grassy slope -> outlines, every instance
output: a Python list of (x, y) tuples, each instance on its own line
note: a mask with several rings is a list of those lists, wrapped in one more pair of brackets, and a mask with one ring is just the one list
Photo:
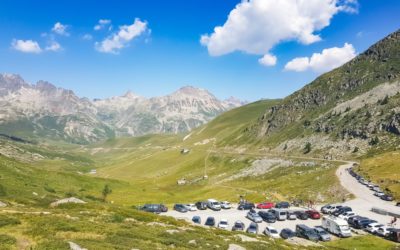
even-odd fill
[[(142, 249), (164, 249), (173, 245), (179, 249), (191, 248), (189, 241), (195, 239), (197, 247), (208, 248), (216, 248), (216, 244), (226, 249), (229, 243), (223, 239), (229, 239), (229, 242), (239, 244), (251, 249), (257, 249), (261, 244), (247, 243), (241, 243), (231, 234), (221, 230), (210, 231), (202, 228), (191, 228), (187, 223), (176, 221), (170, 218), (157, 216), (137, 211), (131, 208), (124, 208), (119, 206), (101, 202), (93, 198), (100, 195), (100, 191), (105, 183), (109, 184), (116, 193), (126, 188), (128, 184), (118, 181), (107, 180), (63, 172), (41, 170), (5, 157), (0, 156), (0, 173), (1, 177), (0, 200), (9, 204), (7, 208), (0, 209), (0, 249), (20, 249), (32, 247), (31, 249), (69, 249), (67, 242), (73, 241), (88, 249), (130, 249), (134, 247)], [(58, 208), (49, 208), (49, 204), (56, 199), (72, 195), (88, 201), (86, 205), (65, 205)], [(281, 249), (284, 245), (281, 241), (274, 243), (265, 239), (266, 244), (273, 249)], [(176, 230), (173, 238), (166, 230)], [(162, 223), (159, 225), (150, 225), (155, 222)], [(125, 220), (131, 218), (129, 222)]]
[(360, 173), (364, 176), (370, 179), (374, 182), (378, 184), (393, 194), (396, 199), (400, 199), (400, 164), (399, 166), (400, 158), (400, 151), (393, 151), (368, 157), (362, 160), (359, 169)]
[[(336, 192), (340, 189), (336, 178), (331, 178), (334, 174), (334, 168), (319, 168), (314, 172), (304, 171), (308, 174), (298, 174), (297, 172), (305, 170), (304, 167), (294, 167), (274, 171), (256, 178), (248, 178), (225, 182), (220, 182), (225, 178), (234, 174), (251, 165), (254, 160), (263, 157), (249, 154), (231, 154), (223, 149), (226, 142), (239, 137), (247, 126), (252, 123), (269, 107), (276, 104), (280, 100), (264, 100), (241, 107), (225, 113), (204, 126), (195, 130), (183, 141), (183, 136), (150, 135), (146, 137), (114, 139), (101, 144), (91, 146), (86, 153), (93, 154), (95, 161), (100, 162), (97, 166), (99, 176), (127, 181), (134, 187), (125, 194), (114, 196), (113, 200), (119, 203), (138, 204), (149, 202), (162, 202), (170, 204), (180, 201), (187, 202), (212, 197), (237, 201), (239, 195), (247, 195), (248, 199), (257, 201), (265, 199), (266, 193), (271, 187), (275, 190), (272, 199), (285, 198), (291, 199), (298, 198), (314, 200), (325, 196), (325, 200), (340, 200), (339, 196), (331, 196), (332, 190)], [(177, 186), (177, 179), (186, 178), (192, 184), (183, 186)], [(311, 190), (322, 183), (327, 187), (319, 194)], [(299, 187), (307, 183), (309, 192), (299, 192)], [(179, 152), (183, 148), (189, 148), (192, 152), (184, 155)], [(205, 173), (209, 176), (209, 180), (201, 180)], [(317, 180), (317, 175), (325, 176)], [(288, 182), (289, 177), (295, 181)], [(247, 138), (239, 138), (243, 142)]]

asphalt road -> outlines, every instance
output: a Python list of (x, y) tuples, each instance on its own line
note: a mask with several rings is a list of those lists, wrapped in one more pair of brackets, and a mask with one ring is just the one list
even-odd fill
[[(386, 225), (392, 220), (392, 217), (375, 213), (371, 211), (371, 207), (375, 207), (398, 213), (400, 213), (400, 207), (396, 207), (393, 202), (384, 201), (373, 195), (373, 191), (361, 184), (345, 170), (352, 166), (354, 162), (348, 162), (339, 167), (336, 172), (342, 186), (356, 197), (355, 199), (347, 201), (343, 204), (351, 207), (356, 214), (368, 217)], [(172, 210), (172, 209), (163, 215), (186, 220), (191, 221), (192, 217), (196, 215), (201, 217), (202, 224), (206, 222), (207, 217), (212, 216), (215, 218), (217, 225), (220, 220), (225, 219), (229, 221), (229, 231), (235, 222), (235, 221), (239, 220), (243, 222), (247, 228), (251, 221), (246, 218), (247, 211), (237, 210), (235, 204), (232, 209), (217, 211), (208, 210), (190, 211), (186, 213), (182, 213)], [(295, 231), (295, 226), (298, 224), (305, 224), (311, 227), (321, 225), (321, 220), (314, 220), (310, 219), (306, 220), (296, 220), (278, 221), (274, 223), (267, 223), (265, 222), (259, 223), (259, 233), (262, 233), (267, 225), (272, 226), (280, 232), (283, 228), (289, 228)], [(293, 210), (305, 210), (302, 208), (290, 208)], [(395, 226), (400, 227), (399, 221)], [(317, 207), (319, 209), (321, 205)]]
[[(212, 216), (216, 219), (216, 227), (220, 220), (224, 219), (228, 220), (229, 226), (230, 231), (234, 224), (236, 220), (241, 220), (245, 225), (246, 230), (251, 221), (245, 217), (248, 211), (238, 210), (236, 205), (230, 209), (218, 211), (213, 211), (209, 209), (205, 210), (191, 211), (185, 213), (181, 213), (171, 209), (171, 210), (166, 213), (162, 215), (171, 216), (178, 219), (183, 219), (191, 222), (192, 217), (196, 215), (201, 217), (201, 223), (203, 226), (208, 216)], [(311, 227), (321, 225), (321, 220), (314, 220), (310, 219), (306, 220), (300, 220), (292, 220), (278, 221), (274, 223), (265, 223), (267, 222), (258, 223), (259, 227), (259, 234), (263, 233), (267, 225), (274, 227), (279, 232), (284, 228), (289, 228), (294, 231), (297, 224), (305, 224)], [(293, 208), (292, 206), (291, 210), (305, 210), (301, 208)], [(256, 211), (260, 211), (257, 208)]]
[[(378, 214), (371, 211), (372, 207), (374, 207), (400, 214), (400, 207), (396, 207), (394, 202), (385, 201), (373, 195), (374, 192), (367, 187), (361, 184), (353, 177), (349, 173), (346, 169), (352, 166), (353, 162), (349, 162), (349, 163), (342, 165), (337, 169), (336, 174), (338, 177), (342, 186), (349, 192), (353, 194), (356, 198), (352, 200), (346, 201), (344, 204), (352, 207), (353, 211), (357, 214), (371, 218), (383, 224), (389, 223), (393, 218), (389, 216), (383, 215)], [(398, 221), (396, 227), (400, 227), (400, 223)]]

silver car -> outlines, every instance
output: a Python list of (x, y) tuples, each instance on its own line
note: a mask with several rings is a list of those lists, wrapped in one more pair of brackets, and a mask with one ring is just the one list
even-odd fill
[(262, 218), (257, 212), (253, 211), (249, 211), (246, 216), (248, 219), (256, 223), (260, 223), (264, 221), (263, 220)]
[(329, 241), (331, 240), (331, 236), (330, 235), (326, 230), (321, 227), (318, 226), (314, 228), (314, 230), (318, 235), (320, 240), (323, 241)]
[(251, 222), (249, 226), (246, 231), (248, 233), (254, 234), (258, 234), (258, 224), (254, 222)]

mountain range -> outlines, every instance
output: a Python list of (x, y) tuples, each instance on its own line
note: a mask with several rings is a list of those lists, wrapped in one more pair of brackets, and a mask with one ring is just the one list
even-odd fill
[(158, 133), (179, 133), (186, 132), (209, 121), (219, 114), (233, 108), (240, 106), (245, 103), (233, 97), (223, 101), (218, 99), (206, 90), (189, 86), (183, 87), (172, 94), (160, 97), (146, 98), (127, 91), (126, 95), (92, 100), (76, 96), (73, 91), (57, 87), (47, 81), (40, 81), (35, 84), (30, 84), (18, 75), (12, 74), (0, 74), (0, 133), (35, 140), (42, 138), (46, 138), (77, 143), (88, 143), (117, 136), (137, 136)]

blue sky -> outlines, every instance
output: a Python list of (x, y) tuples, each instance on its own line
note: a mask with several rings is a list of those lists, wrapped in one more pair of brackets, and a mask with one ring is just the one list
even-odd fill
[[(266, 98), (283, 97), (300, 88), (334, 65), (361, 52), (377, 41), (400, 27), (400, 1), (394, 0), (340, 0), (334, 5), (340, 7), (328, 20), (328, 24), (321, 21), (319, 16), (311, 16), (312, 22), (292, 28), (285, 33), (282, 25), (287, 20), (295, 24), (298, 19), (290, 19), (291, 13), (286, 9), (271, 11), (279, 15), (279, 21), (273, 22), (271, 12), (264, 13), (257, 1), (274, 2), (278, 0), (253, 0), (238, 8), (239, 0), (191, 0), (103, 1), (35, 1), (1, 0), (0, 5), (0, 72), (19, 74), (31, 83), (41, 80), (47, 80), (61, 87), (74, 90), (80, 97), (103, 98), (122, 94), (128, 90), (147, 97), (165, 95), (185, 85), (191, 85), (208, 89), (219, 98), (234, 96), (251, 101)], [(121, 26), (135, 26), (143, 22), (145, 26), (131, 37), (117, 36)], [(238, 16), (247, 18), (248, 23), (239, 23), (228, 16), (234, 8)], [(106, 39), (119, 43), (112, 48), (100, 46)], [(100, 30), (93, 30), (100, 20), (111, 20)], [(308, 0), (309, 7), (323, 10), (316, 1)], [(222, 26), (222, 32), (213, 36), (215, 26)], [(312, 25), (311, 34), (319, 37), (302, 35)], [(265, 66), (259, 61), (264, 55), (268, 59)], [(37, 44), (26, 49), (28, 39)], [(200, 43), (201, 35), (206, 35), (206, 42)], [(54, 28), (56, 23), (62, 24), (61, 29)], [(294, 58), (304, 58), (289, 64)], [(274, 27), (263, 28), (272, 23)], [(318, 0), (326, 3), (333, 0)], [(260, 50), (253, 52), (259, 44)], [(320, 53), (314, 59), (313, 53)], [(339, 50), (329, 50), (335, 47)], [(321, 68), (326, 62), (326, 68)]]

